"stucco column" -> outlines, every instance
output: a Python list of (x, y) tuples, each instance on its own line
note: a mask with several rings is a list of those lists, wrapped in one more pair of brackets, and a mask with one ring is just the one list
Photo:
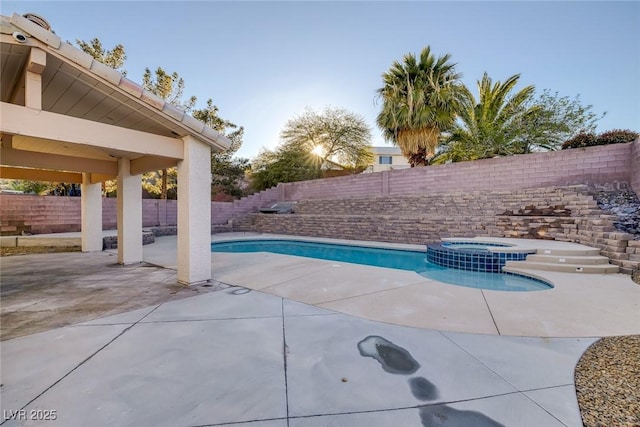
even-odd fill
[(103, 247), (102, 226), (102, 206), (101, 183), (93, 184), (90, 181), (90, 174), (82, 173), (81, 198), (81, 240), (83, 252), (96, 251), (101, 251)]
[(137, 263), (142, 261), (142, 198), (141, 175), (130, 175), (130, 159), (123, 158), (118, 160), (117, 193), (117, 222), (118, 244), (118, 264), (128, 264)]
[(211, 279), (211, 208), (210, 195), (211, 171), (210, 146), (189, 136), (184, 138), (184, 160), (179, 161), (177, 166), (178, 178), (177, 222), (178, 226), (177, 239), (178, 243), (177, 252), (177, 278), (180, 283), (189, 284), (194, 284)]

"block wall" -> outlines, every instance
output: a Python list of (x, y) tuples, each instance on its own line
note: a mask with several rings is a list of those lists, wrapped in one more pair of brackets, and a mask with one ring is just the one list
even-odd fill
[(450, 164), (366, 174), (293, 183), (280, 184), (283, 188), (283, 200), (291, 200), (366, 197), (415, 194), (431, 194), (457, 191), (496, 190), (589, 184), (606, 184), (624, 181), (640, 180), (639, 164), (640, 148), (637, 142), (631, 143), (521, 155)]
[(631, 174), (630, 183), (632, 188), (636, 194), (640, 197), (640, 138), (633, 143), (632, 143), (630, 159), (631, 157)]
[[(410, 169), (388, 171), (284, 184), (232, 202), (212, 202), (212, 225), (227, 224), (230, 220), (239, 221), (247, 214), (254, 212), (277, 201), (314, 199), (338, 199), (421, 194), (425, 195), (452, 192), (503, 190), (583, 184), (608, 184), (618, 182), (629, 182), (636, 193), (640, 193), (640, 139), (632, 143), (522, 155)], [(80, 231), (80, 198), (0, 194), (0, 226), (3, 234), (20, 234), (23, 230), (32, 233), (45, 233), (71, 231)], [(171, 226), (177, 223), (177, 201), (167, 200), (144, 199), (143, 204), (143, 226)], [(103, 229), (116, 229), (116, 198), (103, 199)]]
[(311, 199), (342, 199), (419, 194), (432, 194), (458, 191), (499, 190), (590, 184), (609, 184), (619, 182), (635, 183), (633, 189), (640, 194), (640, 142), (538, 153), (418, 168), (387, 171), (291, 183), (281, 183), (276, 187), (231, 203), (212, 203), (212, 224), (225, 224), (229, 219), (239, 220), (243, 216), (273, 201), (295, 201)]
[[(37, 234), (80, 231), (81, 217), (81, 201), (79, 197), (38, 196), (32, 195), (0, 194), (0, 227), (3, 235), (19, 235), (23, 232)], [(142, 199), (142, 215), (143, 227), (168, 226), (177, 226), (177, 201), (171, 200)], [(103, 230), (117, 229), (117, 198), (102, 198)]]
[(80, 206), (79, 199), (75, 197), (38, 196), (3, 194), (0, 198), (0, 230), (3, 235), (18, 235), (24, 232), (35, 234), (80, 231)]

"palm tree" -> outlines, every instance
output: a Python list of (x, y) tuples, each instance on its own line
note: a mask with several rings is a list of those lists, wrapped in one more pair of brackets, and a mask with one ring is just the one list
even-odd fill
[(448, 54), (435, 58), (428, 45), (421, 52), (418, 60), (414, 54), (406, 54), (402, 62), (394, 61), (390, 69), (382, 75), (384, 86), (377, 90), (377, 96), (383, 100), (382, 109), (377, 117), (377, 125), (382, 131), (385, 139), (400, 147), (403, 153), (409, 160), (412, 166), (426, 165), (435, 152), (442, 131), (449, 129), (454, 124), (459, 104), (460, 85), (459, 80), (461, 75), (455, 72), (455, 64), (450, 62), (450, 55)]
[(525, 153), (530, 150), (530, 143), (527, 139), (527, 130), (533, 122), (539, 115), (541, 107), (530, 102), (534, 94), (535, 87), (531, 85), (511, 94), (519, 79), (519, 74), (511, 76), (503, 83), (499, 81), (493, 82), (486, 72), (478, 83), (479, 102), (466, 87), (462, 89), (462, 105), (458, 122), (446, 139), (445, 148), (435, 159), (436, 164), (448, 160), (455, 161), (470, 160)]

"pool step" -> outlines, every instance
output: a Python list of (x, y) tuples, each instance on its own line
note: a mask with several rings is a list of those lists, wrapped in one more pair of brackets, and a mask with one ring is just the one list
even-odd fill
[(528, 261), (507, 261), (505, 265), (505, 269), (515, 268), (516, 269), (529, 269), (545, 271), (551, 271), (572, 273), (593, 274), (604, 274), (619, 273), (619, 266), (608, 264), (590, 264), (576, 263), (572, 264), (548, 262), (536, 262), (526, 260)]
[(586, 247), (583, 249), (538, 249), (536, 253), (540, 255), (558, 256), (567, 257), (580, 256), (578, 257), (587, 256), (600, 256), (600, 249), (596, 248), (590, 248)]
[(604, 256), (597, 255), (583, 256), (547, 255), (535, 254), (527, 255), (526, 261), (554, 264), (569, 264), (592, 265), (598, 265), (609, 264), (609, 258)]

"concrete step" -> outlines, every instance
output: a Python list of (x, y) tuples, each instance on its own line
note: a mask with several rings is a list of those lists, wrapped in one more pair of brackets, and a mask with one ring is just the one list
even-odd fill
[(619, 273), (619, 266), (607, 264), (595, 265), (573, 264), (556, 264), (540, 262), (522, 261), (507, 261), (504, 268), (519, 268), (546, 271), (551, 271), (572, 273), (593, 274), (604, 274)]
[(600, 249), (594, 248), (584, 249), (538, 249), (537, 254), (541, 255), (569, 257), (574, 256), (600, 256)]
[(596, 265), (609, 264), (609, 259), (608, 257), (596, 255), (592, 256), (574, 256), (552, 255), (531, 254), (527, 257), (526, 261), (555, 264), (568, 264), (591, 265)]

